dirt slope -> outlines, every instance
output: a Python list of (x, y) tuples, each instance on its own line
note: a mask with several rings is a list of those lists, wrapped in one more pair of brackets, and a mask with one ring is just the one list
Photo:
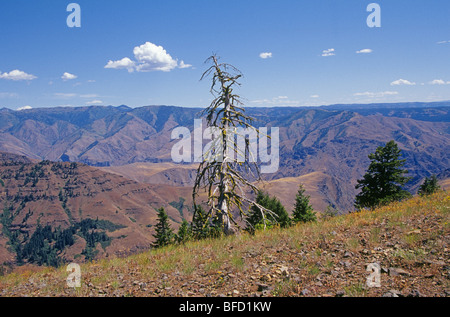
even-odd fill
[[(81, 287), (77, 289), (67, 288), (65, 280), (68, 274), (64, 269), (42, 269), (36, 272), (26, 270), (0, 278), (0, 296), (91, 296), (95, 297), (134, 296), (150, 297), (155, 296), (175, 297), (239, 296), (313, 296), (406, 296), (419, 297), (423, 296), (450, 297), (450, 196), (445, 191), (426, 198), (415, 197), (405, 202), (392, 204), (374, 211), (340, 216), (313, 224), (305, 224), (285, 230), (270, 230), (253, 236), (243, 235), (215, 240), (206, 240), (149, 252), (122, 259), (117, 258), (104, 260), (81, 266)], [(380, 287), (370, 287), (365, 283), (372, 272), (367, 271), (368, 264), (378, 263), (380, 267)]]

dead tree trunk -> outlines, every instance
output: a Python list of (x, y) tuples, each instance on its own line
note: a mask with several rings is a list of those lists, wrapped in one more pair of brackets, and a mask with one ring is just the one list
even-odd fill
[[(220, 132), (221, 147), (215, 149), (214, 159), (207, 161), (203, 160), (199, 166), (193, 190), (194, 207), (196, 207), (196, 198), (201, 187), (206, 188), (208, 195), (208, 203), (210, 209), (206, 216), (208, 220), (218, 216), (224, 234), (228, 235), (237, 232), (236, 223), (233, 217), (233, 206), (242, 218), (249, 213), (245, 209), (244, 204), (257, 206), (263, 214), (274, 214), (270, 211), (259, 205), (254, 201), (246, 197), (245, 187), (250, 188), (256, 193), (259, 189), (244, 176), (238, 168), (251, 164), (247, 162), (238, 162), (235, 158), (239, 150), (231, 132), (237, 127), (242, 127), (254, 129), (259, 134), (258, 130), (252, 127), (250, 123), (253, 119), (245, 115), (239, 96), (233, 93), (233, 85), (239, 85), (238, 80), (242, 75), (235, 67), (228, 64), (219, 63), (217, 56), (213, 55), (206, 62), (212, 62), (212, 66), (204, 73), (201, 79), (212, 74), (211, 93), (216, 97), (203, 112), (206, 116), (207, 126), (217, 128)], [(259, 178), (259, 166), (254, 163)]]

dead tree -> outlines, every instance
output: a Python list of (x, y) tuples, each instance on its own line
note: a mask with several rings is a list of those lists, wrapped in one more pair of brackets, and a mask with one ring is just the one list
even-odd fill
[(228, 235), (236, 233), (239, 226), (233, 214), (235, 210), (242, 220), (248, 214), (249, 206), (255, 205), (260, 209), (264, 219), (269, 215), (274, 218), (275, 214), (263, 207), (247, 196), (249, 189), (255, 193), (259, 190), (251, 179), (261, 180), (259, 168), (255, 160), (251, 163), (247, 158), (255, 153), (246, 154), (246, 150), (249, 146), (249, 142), (246, 138), (244, 148), (237, 143), (235, 137), (244, 128), (248, 131), (254, 131), (259, 136), (260, 131), (251, 125), (254, 119), (246, 115), (239, 95), (235, 94), (233, 90), (235, 86), (240, 86), (238, 80), (242, 77), (242, 73), (232, 65), (220, 63), (217, 56), (213, 55), (204, 62), (213, 64), (202, 74), (201, 81), (207, 77), (212, 76), (211, 92), (214, 98), (210, 105), (201, 113), (206, 119), (207, 125), (215, 136), (210, 147), (205, 150), (203, 159), (199, 165), (193, 189), (193, 196), (194, 206), (197, 206), (197, 199), (200, 189), (205, 189), (207, 193), (207, 202), (208, 208), (207, 217), (208, 221), (216, 217), (218, 218), (224, 234)]

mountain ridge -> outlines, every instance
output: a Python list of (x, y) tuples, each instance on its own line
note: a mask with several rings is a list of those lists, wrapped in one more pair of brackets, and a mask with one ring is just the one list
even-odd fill
[[(442, 172), (450, 167), (450, 130), (449, 107), (443, 107), (447, 102), (428, 105), (415, 103), (408, 108), (400, 104), (397, 109), (391, 104), (387, 106), (389, 113), (366, 107), (362, 110), (350, 105), (344, 110), (313, 108), (246, 108), (247, 114), (255, 118), (254, 127), (280, 127), (280, 169), (275, 173), (264, 176), (266, 180), (274, 180), (286, 177), (297, 177), (319, 171), (331, 177), (343, 194), (335, 193), (322, 193), (329, 198), (327, 202), (343, 210), (350, 210), (356, 191), (354, 187), (357, 179), (361, 177), (368, 165), (367, 155), (380, 146), (393, 139), (398, 143), (407, 161), (407, 166), (413, 178), (407, 189), (415, 193), (423, 177)], [(78, 162), (97, 167), (108, 166), (119, 169), (133, 163), (171, 163), (171, 147), (178, 140), (170, 140), (173, 128), (183, 126), (193, 131), (194, 119), (199, 117), (200, 109), (168, 106), (152, 106), (135, 108), (125, 107), (106, 107), (90, 106), (92, 107), (35, 109), (12, 112), (0, 112), (0, 150), (27, 156), (34, 159), (57, 161)], [(183, 170), (183, 184), (191, 185), (194, 173)], [(172, 181), (159, 174), (160, 183), (173, 185)]]

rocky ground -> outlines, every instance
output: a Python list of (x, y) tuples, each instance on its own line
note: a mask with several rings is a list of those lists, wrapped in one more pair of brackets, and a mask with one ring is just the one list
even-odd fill
[[(361, 296), (378, 297), (450, 297), (450, 229), (449, 220), (450, 198), (445, 192), (431, 199), (415, 198), (405, 203), (389, 206), (372, 213), (353, 214), (337, 217), (314, 224), (301, 225), (285, 230), (276, 229), (251, 236), (245, 234), (212, 241), (189, 242), (185, 245), (141, 254), (122, 259), (109, 259), (81, 265), (81, 288), (69, 288), (66, 284), (67, 273), (64, 268), (17, 272), (0, 278), (0, 296), (77, 296), (106, 297), (125, 296), (148, 297), (160, 296), (167, 297), (284, 297), (288, 296), (325, 297)], [(370, 287), (366, 281), (377, 282), (371, 276), (377, 273), (368, 269), (373, 262), (380, 266), (380, 287)]]

